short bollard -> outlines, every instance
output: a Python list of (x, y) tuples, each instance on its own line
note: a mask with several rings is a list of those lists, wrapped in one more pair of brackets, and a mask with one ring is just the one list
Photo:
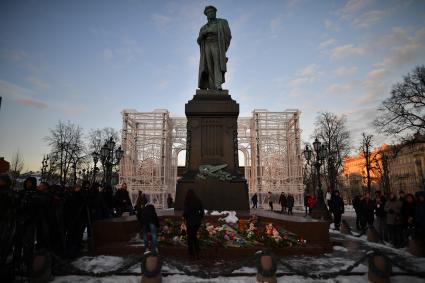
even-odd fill
[(275, 283), (277, 282), (276, 275), (277, 266), (276, 261), (272, 255), (271, 253), (265, 251), (261, 251), (256, 253), (257, 257), (256, 261), (257, 267), (257, 274), (256, 278), (258, 283), (259, 282)]
[(380, 237), (378, 233), (374, 227), (375, 226), (370, 225), (368, 226), (367, 235), (367, 240), (370, 242), (376, 243), (380, 242)]
[(30, 277), (30, 282), (35, 283), (47, 283), (47, 282), (51, 281), (52, 275), (52, 271), (51, 266), (52, 264), (50, 254), (46, 251), (40, 251), (35, 253), (33, 259), (32, 263), (32, 267)]
[(142, 277), (141, 282), (144, 283), (160, 283), (162, 280), (161, 270), (162, 266), (162, 262), (160, 258), (157, 253), (151, 252), (146, 252), (143, 257), (141, 265), (142, 273)]
[(379, 254), (375, 254), (370, 257), (369, 261), (368, 278), (371, 282), (376, 283), (387, 283), (391, 282), (390, 278), (392, 271), (392, 266), (390, 261), (389, 258), (384, 255)]
[(424, 239), (423, 239), (416, 235), (413, 235), (409, 240), (408, 248), (408, 252), (413, 255), (419, 257), (424, 257), (425, 255), (425, 246)]
[(340, 231), (342, 234), (351, 235), (352, 235), (351, 228), (347, 222), (346, 220), (342, 220), (341, 222)]

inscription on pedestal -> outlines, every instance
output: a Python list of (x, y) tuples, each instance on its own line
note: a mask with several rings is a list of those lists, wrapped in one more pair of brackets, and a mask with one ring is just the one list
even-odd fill
[(204, 119), (202, 126), (201, 141), (201, 148), (202, 159), (220, 160), (223, 155), (223, 131), (221, 123), (218, 119)]

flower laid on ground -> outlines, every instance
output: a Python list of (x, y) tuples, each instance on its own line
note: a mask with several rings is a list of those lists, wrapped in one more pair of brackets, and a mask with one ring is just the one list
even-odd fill
[[(205, 247), (253, 247), (257, 246), (280, 247), (285, 247), (302, 246), (306, 245), (305, 239), (297, 237), (296, 235), (286, 230), (279, 225), (272, 223), (263, 223), (258, 219), (256, 215), (252, 215), (249, 219), (240, 219), (236, 222), (230, 221), (225, 221), (229, 219), (220, 219), (215, 223), (206, 223), (199, 228), (198, 235), (201, 245)], [(184, 222), (169, 219), (165, 219), (159, 233), (159, 241), (163, 244), (167, 245), (182, 246), (186, 246), (186, 226)]]

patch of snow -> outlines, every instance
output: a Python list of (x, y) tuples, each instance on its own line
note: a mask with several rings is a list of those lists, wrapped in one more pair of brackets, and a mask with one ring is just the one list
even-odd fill
[(219, 216), (224, 215), (227, 213), (225, 212), (213, 211), (209, 214), (213, 216)]
[(242, 267), (238, 269), (233, 271), (233, 273), (256, 273), (257, 271), (257, 269), (252, 267), (244, 267), (246, 266)]
[(333, 250), (338, 251), (348, 252), (348, 249), (344, 247), (340, 246), (333, 246)]
[(124, 258), (115, 256), (105, 256), (101, 255), (103, 256), (91, 257), (86, 256), (80, 258), (72, 263), (73, 266), (81, 270), (86, 271), (97, 273), (105, 272), (109, 272), (117, 269), (124, 263)]
[[(54, 279), (53, 283), (78, 283), (82, 282), (89, 283), (139, 283), (142, 276), (113, 276), (100, 278), (83, 276), (61, 276)], [(256, 283), (256, 276), (224, 277), (220, 277), (207, 279), (203, 279), (185, 275), (172, 275), (161, 278), (163, 283), (186, 282), (230, 283)], [(366, 274), (362, 276), (340, 276), (330, 279), (317, 279), (305, 278), (301, 276), (285, 276), (277, 278), (277, 282), (294, 283), (360, 283), (369, 282)], [(423, 283), (423, 279), (421, 278), (409, 276), (394, 276), (390, 278), (392, 283), (403, 283), (407, 282), (412, 283)]]
[(62, 276), (58, 277), (54, 277), (56, 278), (51, 282), (56, 283), (78, 283), (82, 282), (87, 283), (140, 283), (140, 280), (141, 276), (112, 276), (104, 277), (96, 278), (98, 277), (80, 276)]
[(233, 224), (238, 222), (238, 218), (236, 216), (236, 212), (234, 211), (226, 211), (224, 212), (228, 214), (225, 218), (221, 218), (218, 220), (223, 220), (227, 223)]

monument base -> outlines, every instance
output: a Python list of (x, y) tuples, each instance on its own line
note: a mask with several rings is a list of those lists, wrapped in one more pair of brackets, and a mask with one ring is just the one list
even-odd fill
[(177, 184), (175, 202), (175, 210), (183, 210), (184, 200), (188, 190), (191, 188), (200, 199), (205, 210), (214, 210), (225, 211), (225, 210), (249, 211), (249, 198), (246, 180), (234, 181), (206, 180), (183, 180), (178, 180)]
[[(273, 253), (280, 256), (307, 255), (313, 256), (318, 255), (332, 251), (332, 243), (329, 236), (329, 222), (293, 215), (290, 216), (258, 209), (247, 212), (237, 212), (236, 216), (240, 219), (247, 220), (255, 214), (262, 223), (272, 223), (276, 227), (280, 226), (289, 231), (306, 240), (306, 245), (302, 246), (282, 247), (277, 247), (273, 248)], [(129, 216), (127, 217), (115, 218), (96, 221), (93, 225), (93, 249), (92, 251), (94, 255), (110, 255), (121, 256), (139, 254), (144, 253), (144, 246), (132, 241), (140, 231), (140, 225), (135, 216)], [(201, 248), (202, 258), (225, 260), (243, 259), (252, 255), (259, 250), (266, 249), (264, 245), (250, 247), (230, 247), (204, 246)], [(177, 258), (179, 260), (187, 258), (187, 247), (181, 246), (170, 246), (160, 243), (159, 248), (161, 256)], [(161, 227), (165, 225), (169, 225), (169, 220), (180, 224), (182, 221), (182, 211), (166, 210), (158, 209), (157, 212), (160, 222)], [(203, 219), (203, 223), (211, 223), (215, 225), (219, 224), (219, 218), (224, 217), (207, 214)]]

